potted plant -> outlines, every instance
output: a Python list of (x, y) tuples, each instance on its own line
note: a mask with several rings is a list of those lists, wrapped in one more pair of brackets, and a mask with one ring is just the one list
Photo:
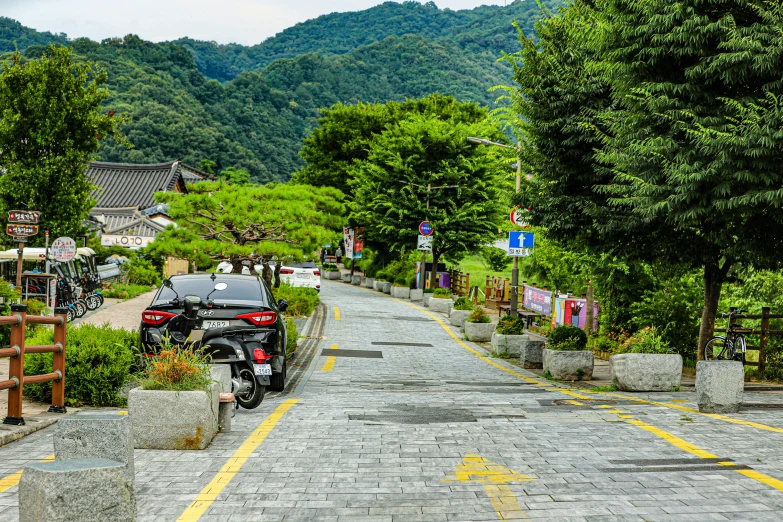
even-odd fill
[(478, 342), (490, 342), (495, 326), (491, 321), (489, 316), (484, 311), (482, 306), (476, 305), (472, 313), (466, 319), (464, 325), (465, 335), (469, 341)]
[(471, 300), (466, 297), (459, 297), (454, 303), (450, 315), (450, 321), (453, 326), (463, 327), (466, 319), (472, 314), (476, 305)]
[(637, 332), (623, 342), (620, 348), (621, 353), (610, 356), (610, 365), (612, 381), (619, 390), (626, 391), (668, 391), (677, 390), (681, 387), (682, 367), (682, 356), (673, 352), (665, 343), (655, 327), (647, 327)]
[(131, 390), (128, 399), (128, 410), (132, 425), (135, 449), (205, 449), (218, 431), (219, 385), (211, 379), (209, 356), (200, 352), (173, 346), (165, 337), (158, 355), (144, 361), (145, 366), (139, 378), (140, 387)]
[(373, 289), (381, 292), (383, 291), (383, 287), (388, 278), (388, 274), (383, 270), (379, 270), (376, 274), (375, 283), (374, 281)]
[(506, 316), (499, 321), (491, 342), (493, 351), (497, 355), (506, 354), (520, 357), (520, 361), (525, 368), (542, 368), (544, 342), (542, 338), (525, 333), (525, 318)]
[(322, 269), (323, 271), (323, 276), (328, 280), (336, 280), (341, 278), (340, 271), (336, 264), (328, 263), (323, 265)]
[(428, 306), (434, 311), (449, 314), (453, 304), (451, 297), (451, 290), (442, 288), (435, 289), (432, 297), (430, 298)]
[(557, 380), (588, 380), (592, 379), (594, 360), (592, 351), (586, 350), (587, 336), (585, 332), (577, 327), (570, 325), (559, 325), (550, 334), (543, 352), (543, 367), (545, 374)]
[(406, 299), (410, 297), (410, 288), (408, 282), (404, 276), (398, 276), (394, 281), (391, 289), (391, 293), (392, 297), (398, 298), (402, 298)]

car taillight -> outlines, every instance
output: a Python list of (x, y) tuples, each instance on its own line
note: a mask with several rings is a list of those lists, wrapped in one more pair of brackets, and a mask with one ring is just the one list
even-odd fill
[(281, 268), (280, 273), (282, 275), (290, 275), (294, 273), (294, 270), (292, 269), (285, 268)]
[(312, 273), (316, 276), (319, 276), (320, 278), (320, 271), (318, 270), (316, 270)]
[(146, 310), (142, 312), (142, 320), (144, 324), (155, 326), (159, 326), (170, 319), (178, 315), (170, 312), (154, 310)]
[(277, 319), (277, 315), (275, 312), (267, 311), (261, 312), (255, 312), (237, 315), (236, 318), (245, 320), (256, 326), (264, 326), (271, 325), (275, 323)]

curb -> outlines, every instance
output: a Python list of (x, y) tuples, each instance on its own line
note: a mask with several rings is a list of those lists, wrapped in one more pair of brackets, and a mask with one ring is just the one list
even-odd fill
[(9, 444), (37, 431), (44, 429), (58, 422), (59, 418), (49, 418), (38, 421), (33, 424), (27, 424), (18, 428), (11, 432), (7, 433), (0, 433), (0, 447)]

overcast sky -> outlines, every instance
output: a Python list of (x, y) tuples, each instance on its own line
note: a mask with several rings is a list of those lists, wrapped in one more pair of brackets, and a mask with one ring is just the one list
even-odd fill
[[(0, 15), (18, 20), (24, 25), (41, 31), (62, 32), (73, 38), (85, 36), (97, 40), (134, 33), (147, 40), (156, 41), (172, 40), (185, 36), (224, 43), (256, 44), (292, 25), (328, 13), (361, 10), (383, 2), (378, 0), (106, 0), (0, 0)], [(466, 9), (484, 5), (504, 5), (507, 0), (435, 0), (439, 8)]]

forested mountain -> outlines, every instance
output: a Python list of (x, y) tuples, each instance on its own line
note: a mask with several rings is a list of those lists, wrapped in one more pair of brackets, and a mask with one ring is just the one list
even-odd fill
[(534, 0), (525, 0), (503, 7), (484, 7), (467, 11), (440, 10), (429, 4), (388, 2), (366, 11), (328, 15), (295, 26), (255, 47), (223, 46), (189, 40), (153, 44), (132, 35), (95, 42), (85, 38), (70, 40), (64, 35), (37, 32), (8, 19), (0, 18), (0, 53), (20, 49), (29, 59), (40, 55), (49, 41), (71, 45), (80, 58), (93, 61), (108, 71), (111, 94), (106, 107), (130, 114), (132, 121), (123, 127), (133, 147), (130, 151), (115, 143), (104, 143), (99, 154), (104, 161), (155, 162), (179, 158), (198, 167), (202, 158), (216, 161), (219, 169), (232, 166), (248, 169), (254, 181), (286, 180), (303, 164), (298, 154), (303, 139), (312, 130), (320, 109), (341, 102), (385, 102), (437, 92), (488, 105), (495, 99), (487, 89), (495, 84), (512, 82), (507, 66), (496, 61), (501, 49), (513, 53), (519, 46), (512, 23), (515, 19), (523, 29), (532, 26), (533, 17), (541, 14)]

